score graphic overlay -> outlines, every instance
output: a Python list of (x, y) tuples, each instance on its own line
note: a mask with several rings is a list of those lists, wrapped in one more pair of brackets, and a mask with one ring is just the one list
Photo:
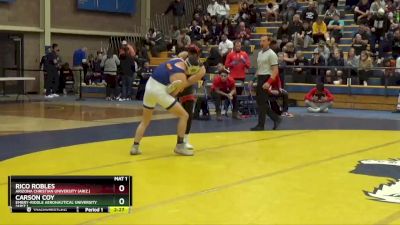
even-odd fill
[(8, 187), (8, 205), (13, 213), (106, 213), (130, 213), (132, 205), (132, 176), (9, 176)]

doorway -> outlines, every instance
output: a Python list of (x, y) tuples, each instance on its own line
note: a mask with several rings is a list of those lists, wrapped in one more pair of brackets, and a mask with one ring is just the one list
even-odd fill
[[(21, 34), (0, 33), (0, 77), (24, 77), (23, 66), (23, 35)], [(10, 81), (8, 82), (2, 82), (1, 87), (0, 87), (2, 91), (1, 95), (20, 93), (24, 91), (23, 89), (24, 87), (23, 83), (16, 81), (14, 82)]]

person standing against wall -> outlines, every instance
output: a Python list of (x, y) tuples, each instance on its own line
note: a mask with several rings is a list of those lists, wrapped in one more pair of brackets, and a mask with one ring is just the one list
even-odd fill
[(45, 55), (42, 56), (39, 66), (39, 69), (43, 71), (44, 88), (44, 93), (46, 92), (47, 86), (46, 88), (47, 78), (47, 70), (48, 62), (47, 57), (48, 53), (51, 53), (52, 49), (50, 48), (49, 47), (46, 51)]
[(271, 87), (271, 83), (273, 83), (279, 73), (278, 64), (278, 58), (275, 52), (269, 48), (272, 37), (262, 36), (260, 44), (262, 48), (258, 54), (257, 61), (258, 66), (256, 74), (257, 80), (256, 96), (256, 100), (258, 108), (258, 124), (250, 130), (254, 131), (259, 131), (264, 130), (265, 120), (267, 115), (271, 118), (274, 123), (273, 130), (277, 129), (282, 120), (281, 117), (274, 112), (273, 111), (268, 103), (269, 99), (267, 90)]
[(58, 53), (59, 55), (60, 50), (57, 43), (56, 45), (55, 42), (52, 46), (52, 51), (50, 52), (46, 55), (47, 64), (47, 68), (46, 89), (46, 98), (51, 98), (58, 97), (60, 96), (56, 94), (58, 88), (59, 80), (59, 67), (60, 59)]

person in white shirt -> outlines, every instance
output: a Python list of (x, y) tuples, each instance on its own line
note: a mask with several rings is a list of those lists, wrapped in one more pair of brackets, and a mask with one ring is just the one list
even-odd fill
[(220, 6), (219, 4), (219, 9), (218, 7), (216, 14), (217, 12), (217, 16), (219, 20), (226, 19), (224, 18), (229, 18), (230, 12), (230, 7), (226, 0), (222, 0)]
[(216, 16), (217, 14), (217, 12), (220, 7), (220, 6), (216, 0), (211, 0), (211, 1), (207, 8), (207, 12), (211, 15), (209, 16)]
[(224, 63), (226, 58), (226, 57), (228, 53), (232, 51), (233, 47), (234, 46), (232, 41), (229, 40), (225, 34), (224, 33), (221, 37), (221, 42), (219, 44), (219, 50), (220, 54), (224, 60)]
[(270, 88), (272, 83), (276, 80), (279, 75), (278, 62), (278, 58), (275, 52), (270, 49), (270, 43), (272, 38), (268, 36), (262, 36), (260, 42), (261, 50), (258, 55), (257, 60), (258, 67), (256, 73), (257, 80), (256, 97), (256, 101), (258, 108), (258, 123), (255, 127), (251, 128), (251, 131), (260, 131), (264, 130), (264, 126), (266, 121), (266, 115), (268, 115), (273, 122), (273, 130), (277, 129), (282, 120), (280, 116), (273, 111), (268, 103), (269, 99), (269, 96), (266, 90)]
[(107, 50), (107, 55), (103, 56), (100, 67), (104, 68), (104, 74), (106, 77), (107, 86), (106, 89), (106, 100), (109, 101), (115, 99), (118, 94), (116, 89), (117, 85), (117, 71), (119, 64), (120, 66), (120, 61), (117, 55), (113, 53), (112, 47)]

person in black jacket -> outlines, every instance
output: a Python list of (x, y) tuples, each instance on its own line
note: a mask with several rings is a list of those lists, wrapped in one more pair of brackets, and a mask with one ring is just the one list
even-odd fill
[(219, 51), (218, 47), (213, 47), (210, 49), (210, 53), (204, 65), (206, 68), (207, 70), (210, 66), (211, 67), (217, 66), (219, 63), (223, 63), (223, 59), (220, 54)]
[(44, 89), (47, 89), (47, 69), (48, 63), (47, 58), (47, 54), (51, 52), (51, 48), (50, 48), (46, 51), (48, 51), (46, 54), (42, 56), (39, 66), (39, 70), (42, 70), (43, 72), (43, 77), (45, 82), (44, 83)]
[(181, 0), (176, 0), (172, 2), (171, 2), (167, 9), (162, 15), (167, 15), (171, 10), (174, 18), (174, 25), (178, 27), (179, 28), (183, 28), (184, 26), (184, 21), (183, 17), (184, 17), (186, 12), (185, 5)]
[(394, 33), (394, 36), (392, 42), (392, 56), (395, 60), (396, 59), (400, 56), (400, 30), (396, 30)]
[(291, 42), (291, 37), (289, 28), (289, 24), (288, 21), (283, 21), (282, 24), (281, 28), (280, 26), (277, 32), (277, 41), (280, 46), (280, 48), (283, 48), (290, 40)]
[[(197, 96), (197, 100), (195, 106), (193, 117), (194, 120), (208, 120), (210, 119), (210, 115), (207, 103), (207, 100), (206, 95), (199, 95), (201, 96)], [(216, 71), (212, 71), (218, 64), (220, 68), (223, 68), (223, 59), (220, 54), (219, 51), (218, 47), (212, 47), (210, 50), (210, 54), (205, 63), (204, 64), (205, 67), (208, 73), (220, 73), (218, 72), (222, 69), (216, 69)], [(201, 87), (197, 87), (199, 89), (203, 88), (203, 93), (205, 90), (205, 86)], [(202, 85), (204, 85), (205, 81), (204, 77)], [(202, 111), (202, 117), (200, 117), (200, 111)]]
[[(310, 73), (306, 75), (306, 83), (323, 83), (325, 79), (324, 77), (325, 72), (325, 68), (312, 68)], [(313, 56), (310, 62), (310, 64), (311, 66), (322, 67), (326, 66), (326, 60), (322, 54), (321, 53), (319, 48), (315, 48), (313, 52)]]
[(309, 2), (309, 6), (302, 11), (301, 19), (304, 21), (309, 21), (307, 22), (312, 23), (316, 21), (318, 17), (318, 12), (316, 10), (315, 3), (313, 2)]
[[(333, 81), (337, 81), (340, 84), (342, 84), (344, 78), (343, 75), (343, 68), (336, 68), (339, 67), (344, 67), (344, 60), (341, 52), (339, 49), (335, 49), (334, 52), (333, 57), (330, 57), (328, 61), (328, 65), (334, 67), (331, 69), (327, 70), (326, 72), (326, 76), (325, 83), (333, 83)], [(333, 66), (338, 66), (336, 67)]]
[(66, 87), (66, 83), (69, 82), (73, 83), (74, 81), (74, 75), (71, 69), (70, 68), (69, 63), (64, 63), (66, 64), (63, 64), (60, 70), (59, 86), (58, 90), (58, 94), (62, 94), (66, 95), (67, 94)]
[(60, 97), (58, 96), (60, 95), (56, 94), (58, 88), (59, 80), (59, 70), (58, 72), (59, 67), (60, 59), (58, 55), (60, 51), (58, 44), (53, 44), (52, 47), (52, 51), (50, 52), (46, 55), (47, 65), (47, 69), (46, 90), (46, 98)]
[(384, 34), (388, 31), (389, 27), (389, 22), (384, 9), (380, 8), (377, 14), (372, 16), (370, 20), (371, 34), (370, 41), (370, 45), (371, 51), (374, 55), (376, 52), (376, 47), (375, 45), (377, 42), (380, 47), (381, 45), (381, 40), (384, 36)]
[(309, 60), (305, 58), (303, 53), (301, 51), (297, 51), (296, 54), (296, 60), (294, 61), (294, 65), (299, 66), (301, 67), (295, 68), (293, 70), (293, 79), (294, 83), (305, 83), (307, 79), (306, 78), (306, 77), (308, 73), (309, 72), (307, 68), (304, 68), (304, 66), (309, 66)]
[(120, 68), (122, 84), (122, 95), (119, 101), (126, 101), (131, 100), (132, 94), (132, 87), (134, 79), (134, 74), (136, 70), (136, 65), (134, 60), (131, 56), (126, 50), (124, 53), (120, 55)]

